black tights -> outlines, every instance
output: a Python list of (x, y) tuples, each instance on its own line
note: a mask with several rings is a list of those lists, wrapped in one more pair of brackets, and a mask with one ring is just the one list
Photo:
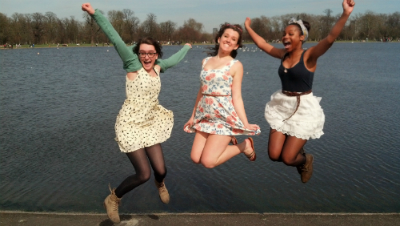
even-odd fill
[(162, 151), (161, 144), (157, 144), (152, 146), (140, 149), (133, 152), (127, 153), (127, 155), (131, 162), (135, 170), (136, 174), (132, 175), (128, 177), (116, 188), (115, 193), (118, 198), (121, 198), (125, 194), (140, 185), (146, 182), (150, 179), (151, 173), (150, 164), (153, 169), (156, 181), (162, 182), (165, 177), (167, 172)]

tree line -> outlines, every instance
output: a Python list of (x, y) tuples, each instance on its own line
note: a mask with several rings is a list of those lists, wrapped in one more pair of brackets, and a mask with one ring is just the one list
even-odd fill
[[(93, 19), (85, 13), (81, 14), (83, 20), (79, 21), (73, 17), (60, 19), (52, 12), (27, 14), (15, 13), (10, 17), (0, 12), (0, 44), (6, 43), (27, 45), (34, 44), (48, 44), (107, 43), (108, 39), (99, 28)], [(169, 20), (158, 24), (156, 15), (152, 13), (148, 14), (146, 19), (141, 22), (129, 8), (121, 10), (111, 10), (106, 14), (111, 23), (126, 43), (133, 43), (139, 37), (150, 36), (161, 42), (172, 44), (184, 42), (197, 43), (212, 43), (214, 35), (204, 31), (204, 25), (192, 18), (185, 20), (182, 26), (178, 27), (177, 23)], [(378, 14), (367, 10), (368, 12), (352, 15), (337, 40), (358, 40), (387, 41), (400, 39), (400, 12), (389, 14)], [(282, 33), (291, 17), (307, 21), (312, 25), (309, 34), (309, 40), (316, 41), (327, 36), (331, 28), (340, 16), (340, 14), (334, 15), (331, 9), (326, 9), (322, 15), (316, 15), (303, 13), (299, 14), (289, 14), (271, 17), (261, 16), (252, 19), (252, 28), (259, 34), (268, 41), (280, 41)], [(244, 31), (243, 39), (249, 41), (251, 40), (248, 34)]]

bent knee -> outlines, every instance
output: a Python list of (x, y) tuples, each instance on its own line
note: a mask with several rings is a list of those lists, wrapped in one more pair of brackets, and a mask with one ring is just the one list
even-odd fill
[(150, 172), (148, 173), (142, 173), (138, 174), (138, 178), (141, 183), (143, 183), (147, 182), (150, 178), (151, 177)]
[(275, 156), (269, 155), (270, 160), (271, 160), (275, 162), (281, 162), (281, 160), (280, 156)]
[(295, 160), (295, 158), (286, 157), (282, 157), (282, 162), (286, 165), (290, 166), (294, 166), (296, 165)]
[(203, 166), (210, 169), (216, 167), (217, 165), (215, 161), (211, 159), (201, 159), (200, 162)]
[(281, 153), (279, 152), (274, 152), (269, 150), (268, 153), (270, 160), (274, 161), (278, 161), (280, 162), (282, 161), (281, 157)]
[(202, 163), (200, 161), (200, 157), (196, 156), (193, 156), (192, 154), (191, 159), (193, 162), (193, 163), (198, 164)]
[(160, 171), (158, 172), (154, 171), (154, 174), (156, 178), (165, 178), (167, 174), (167, 172), (165, 169), (164, 171)]

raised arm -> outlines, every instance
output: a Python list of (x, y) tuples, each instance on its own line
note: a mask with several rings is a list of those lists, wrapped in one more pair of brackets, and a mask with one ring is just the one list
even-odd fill
[(307, 66), (310, 68), (315, 67), (318, 58), (326, 52), (332, 45), (341, 32), (346, 22), (354, 8), (355, 4), (356, 3), (352, 0), (343, 0), (342, 7), (343, 5), (343, 12), (341, 16), (331, 30), (327, 37), (322, 40), (315, 46), (310, 48), (308, 52), (309, 56), (307, 58)]
[(98, 10), (94, 10), (90, 4), (91, 3), (84, 3), (82, 6), (82, 10), (85, 11), (93, 17), (96, 22), (106, 35), (114, 46), (123, 62), (123, 69), (127, 72), (134, 72), (139, 70), (142, 66), (136, 54), (132, 52), (131, 48), (128, 48), (124, 42), (108, 20)]
[(160, 66), (162, 74), (163, 73), (167, 70), (167, 69), (176, 65), (177, 64), (184, 58), (187, 53), (192, 47), (190, 44), (186, 43), (179, 51), (171, 56), (167, 59), (157, 59), (155, 63), (156, 64)]
[(277, 58), (282, 59), (285, 53), (285, 50), (283, 49), (279, 49), (273, 46), (268, 43), (251, 28), (251, 19), (247, 17), (245, 21), (245, 27), (251, 37), (257, 46), (271, 56)]

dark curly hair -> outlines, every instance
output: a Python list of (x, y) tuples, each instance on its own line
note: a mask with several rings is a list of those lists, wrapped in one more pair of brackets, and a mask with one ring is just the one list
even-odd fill
[[(218, 53), (219, 46), (218, 39), (221, 38), (226, 29), (232, 29), (237, 32), (239, 33), (239, 38), (237, 42), (239, 48), (243, 47), (242, 42), (242, 35), (243, 31), (242, 27), (238, 24), (233, 24), (225, 23), (223, 24), (222, 24), (215, 38), (215, 45), (216, 46), (208, 48), (213, 51), (212, 52), (208, 52), (208, 55), (212, 56), (216, 56)], [(235, 58), (237, 55), (237, 50), (234, 50), (230, 53), (231, 57)]]
[(140, 45), (143, 44), (153, 45), (155, 47), (156, 53), (157, 53), (159, 58), (162, 58), (163, 53), (162, 52), (162, 46), (156, 41), (153, 38), (149, 37), (145, 37), (138, 40), (136, 45), (133, 49), (133, 51), (137, 56), (139, 53)]

